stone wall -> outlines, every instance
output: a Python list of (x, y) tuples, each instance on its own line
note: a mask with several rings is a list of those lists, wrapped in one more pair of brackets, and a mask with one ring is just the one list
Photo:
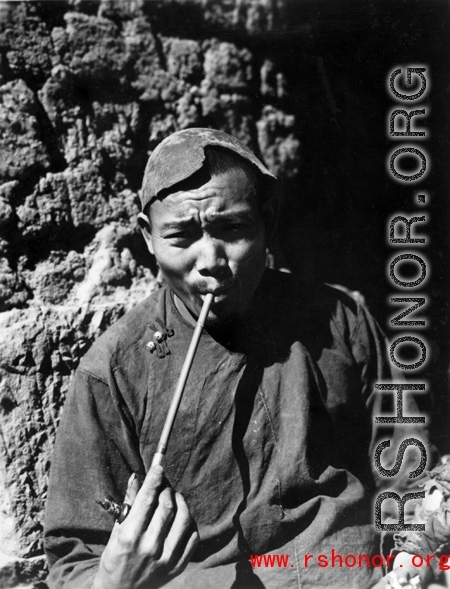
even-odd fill
[(260, 154), (280, 180), (281, 229), (271, 249), (271, 264), (291, 267), (328, 282), (337, 282), (362, 291), (376, 316), (383, 322), (387, 318), (386, 220), (393, 210), (408, 209), (412, 192), (389, 182), (386, 175), (386, 114), (390, 105), (386, 90), (386, 74), (399, 63), (427, 63), (433, 75), (431, 127), (433, 170), (426, 188), (433, 196), (427, 233), (432, 235), (433, 251), (427, 251), (434, 271), (429, 282), (431, 359), (426, 372), (439, 407), (441, 440), (446, 440), (448, 340), (444, 327), (448, 312), (449, 275), (440, 271), (442, 261), (448, 260), (445, 191), (442, 168), (450, 155), (447, 127), (449, 31), (447, 2), (410, 2), (406, 13), (403, 2), (370, 0), (54, 0), (0, 3), (0, 587), (45, 587), (46, 570), (42, 547), (42, 523), (52, 446), (68, 384), (80, 359), (100, 333), (138, 301), (159, 287), (157, 267), (146, 251), (137, 229), (138, 193), (147, 157), (162, 138), (176, 130), (194, 126), (216, 127), (237, 136)]

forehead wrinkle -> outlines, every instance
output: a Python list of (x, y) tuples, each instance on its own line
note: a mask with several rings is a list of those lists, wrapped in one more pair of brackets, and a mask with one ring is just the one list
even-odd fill
[(163, 230), (176, 229), (183, 228), (193, 224), (199, 224), (203, 226), (218, 224), (225, 222), (251, 222), (255, 220), (251, 212), (247, 209), (228, 210), (218, 211), (216, 207), (210, 207), (214, 210), (210, 212), (207, 211), (203, 212), (193, 208), (188, 212), (192, 212), (192, 214), (188, 216), (182, 216), (170, 220), (164, 223), (162, 227)]
[(216, 197), (221, 193), (229, 187), (225, 186), (213, 186), (213, 187), (204, 185), (198, 188), (185, 191), (181, 191), (173, 195), (173, 201), (177, 201), (181, 200), (181, 202), (192, 200), (196, 202)]
[(244, 215), (248, 218), (254, 216), (255, 195), (249, 185), (248, 178), (236, 172), (230, 172), (212, 177), (209, 182), (201, 186), (172, 193), (157, 203), (158, 215), (161, 220), (161, 227), (172, 227), (195, 223), (204, 226), (208, 224), (225, 222), (229, 219), (242, 219)]
[(218, 174), (213, 174), (208, 182), (200, 186), (182, 189), (178, 191), (170, 193), (164, 199), (168, 204), (177, 206), (186, 203), (199, 203), (209, 199), (222, 199), (224, 192), (226, 201), (230, 195), (234, 201), (236, 196), (240, 199), (245, 198), (247, 199), (255, 196), (255, 184), (253, 178), (250, 178), (247, 172), (240, 168), (234, 168), (226, 172)]

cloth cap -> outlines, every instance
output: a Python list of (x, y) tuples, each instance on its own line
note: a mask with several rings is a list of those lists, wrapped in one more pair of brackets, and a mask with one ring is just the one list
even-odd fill
[(145, 170), (143, 183), (140, 197), (143, 210), (150, 203), (157, 198), (159, 193), (190, 177), (202, 167), (205, 159), (204, 147), (209, 146), (218, 146), (233, 151), (248, 162), (257, 167), (261, 174), (276, 180), (276, 178), (252, 152), (240, 141), (224, 132), (206, 128), (191, 128), (176, 132), (163, 140), (155, 149), (150, 156)]

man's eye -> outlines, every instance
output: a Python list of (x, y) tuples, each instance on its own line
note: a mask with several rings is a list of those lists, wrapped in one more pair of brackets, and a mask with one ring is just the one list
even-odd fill
[(197, 235), (197, 231), (184, 230), (186, 231), (180, 231), (172, 233), (168, 235), (166, 235), (166, 239), (176, 242), (188, 241), (192, 241), (196, 239)]
[(176, 240), (189, 239), (190, 237), (191, 236), (187, 233), (183, 232), (184, 233), (178, 233), (169, 235), (167, 239)]
[(234, 239), (244, 238), (248, 237), (252, 230), (251, 225), (244, 223), (231, 223), (233, 224), (228, 224), (221, 229), (224, 236), (228, 235)]
[(222, 225), (220, 228), (221, 231), (225, 233), (231, 233), (235, 234), (243, 232), (246, 228), (246, 226), (242, 224), (234, 223), (229, 223), (231, 224)]

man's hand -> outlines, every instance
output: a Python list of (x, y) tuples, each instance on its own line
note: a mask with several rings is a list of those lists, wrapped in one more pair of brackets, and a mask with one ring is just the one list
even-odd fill
[(102, 555), (97, 573), (91, 589), (157, 589), (182, 572), (189, 561), (199, 541), (199, 537), (195, 523), (191, 517), (187, 506), (182, 496), (168, 487), (160, 491), (163, 479), (163, 468), (157, 465), (149, 470), (142, 486), (134, 475), (130, 476), (125, 502), (133, 506), (123, 522), (114, 526), (110, 539)]

